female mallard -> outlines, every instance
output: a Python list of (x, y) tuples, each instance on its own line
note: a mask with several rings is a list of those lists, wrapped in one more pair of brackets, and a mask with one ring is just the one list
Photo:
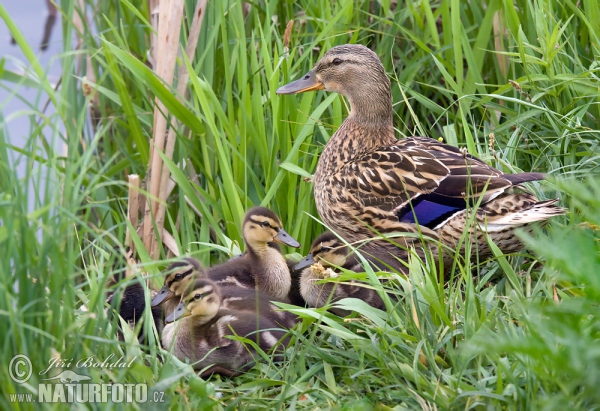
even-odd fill
[[(246, 311), (255, 313), (285, 328), (292, 328), (298, 319), (294, 314), (281, 310), (272, 303), (284, 301), (258, 291), (224, 283), (220, 288), (221, 308), (239, 311)], [(179, 303), (182, 295), (186, 293), (187, 288), (193, 285), (197, 279), (207, 278), (207, 272), (196, 259), (188, 257), (173, 263), (168, 267), (163, 286), (150, 303), (153, 308), (161, 306), (166, 315), (171, 314)]]
[[(394, 134), (390, 82), (377, 55), (366, 47), (359, 45), (344, 45), (334, 47), (325, 53), (312, 70), (303, 77), (278, 89), (277, 94), (292, 94), (322, 89), (339, 93), (348, 98), (351, 110), (349, 115), (327, 143), (319, 160), (314, 177), (315, 199), (318, 211), (324, 223), (348, 241), (365, 240), (373, 237), (374, 232), (385, 234), (394, 232), (421, 233), (456, 249), (472, 215), (473, 205), (480, 203), (476, 211), (476, 230), (469, 229), (469, 234), (475, 236), (480, 257), (493, 255), (486, 240), (486, 232), (504, 253), (518, 251), (523, 246), (514, 234), (514, 230), (565, 212), (554, 204), (559, 200), (540, 201), (532, 194), (510, 190), (524, 182), (542, 180), (545, 175), (538, 173), (506, 174), (457, 148), (428, 138), (414, 137), (397, 140)], [(404, 251), (387, 241), (372, 241), (360, 249), (375, 254), (393, 267), (403, 271), (407, 245), (420, 246), (420, 236), (403, 237)]]
[[(300, 293), (309, 306), (318, 308), (330, 303), (346, 298), (357, 298), (376, 308), (385, 309), (383, 301), (376, 291), (354, 282), (349, 283), (319, 282), (338, 275), (334, 270), (338, 267), (347, 270), (361, 272), (363, 268), (360, 262), (344, 243), (334, 234), (330, 232), (325, 232), (316, 238), (312, 243), (309, 254), (293, 268), (301, 272), (300, 277)], [(349, 315), (348, 311), (332, 307), (331, 311), (340, 316)]]
[(228, 376), (235, 376), (251, 367), (258, 355), (251, 345), (246, 345), (239, 341), (228, 338), (228, 336), (244, 337), (253, 341), (264, 351), (269, 351), (275, 347), (281, 349), (284, 343), (280, 343), (286, 332), (273, 322), (261, 315), (249, 312), (226, 309), (221, 307), (221, 297), (219, 286), (208, 279), (200, 278), (195, 281), (182, 297), (181, 302), (172, 314), (165, 319), (166, 324), (162, 333), (162, 342), (164, 347), (170, 349), (173, 345), (173, 354), (182, 361), (189, 360), (196, 369), (206, 369), (201, 376), (218, 373)]

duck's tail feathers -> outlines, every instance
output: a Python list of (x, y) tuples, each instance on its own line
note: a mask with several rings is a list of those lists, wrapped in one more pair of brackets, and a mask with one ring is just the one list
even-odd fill
[(536, 222), (544, 222), (552, 217), (565, 214), (567, 210), (565, 208), (555, 205), (560, 199), (550, 199), (552, 200), (540, 201), (518, 210), (514, 210), (507, 213), (501, 213), (488, 220), (488, 231), (494, 231), (493, 227), (521, 226)]

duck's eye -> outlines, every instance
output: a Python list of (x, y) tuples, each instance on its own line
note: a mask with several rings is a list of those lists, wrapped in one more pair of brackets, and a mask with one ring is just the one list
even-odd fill
[(203, 296), (199, 293), (195, 295), (194, 298), (196, 300), (200, 299), (200, 298)]
[(341, 64), (342, 62), (342, 60), (338, 58), (335, 58), (332, 62), (335, 66), (336, 64), (336, 66)]
[(327, 246), (322, 246), (321, 251), (331, 251), (332, 249), (331, 247)]
[(183, 276), (182, 274), (176, 274), (174, 278), (176, 281), (179, 280), (181, 280)]
[(263, 223), (262, 221), (262, 226), (267, 227), (271, 226), (270, 225), (268, 221), (264, 221)]

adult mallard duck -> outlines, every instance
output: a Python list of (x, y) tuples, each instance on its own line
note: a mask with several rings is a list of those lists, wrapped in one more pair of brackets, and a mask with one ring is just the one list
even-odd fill
[(172, 314), (165, 319), (166, 324), (162, 334), (162, 345), (169, 350), (173, 346), (173, 354), (182, 361), (189, 360), (196, 369), (207, 369), (200, 375), (204, 376), (217, 373), (229, 376), (234, 376), (250, 368), (258, 355), (253, 347), (226, 337), (231, 336), (244, 337), (254, 341), (264, 351), (269, 351), (275, 347), (282, 349), (286, 342), (279, 343), (287, 333), (276, 324), (264, 316), (249, 312), (226, 309), (221, 307), (221, 297), (219, 285), (205, 278), (195, 280), (182, 297), (181, 302)]
[[(221, 308), (239, 311), (253, 312), (285, 328), (292, 328), (298, 319), (294, 314), (280, 310), (273, 302), (286, 302), (257, 290), (224, 284), (219, 287), (221, 303)], [(187, 288), (194, 285), (197, 279), (207, 278), (207, 272), (202, 266), (199, 261), (193, 258), (188, 257), (173, 263), (167, 268), (164, 285), (150, 303), (153, 308), (161, 306), (166, 315), (171, 314), (180, 302), (181, 296), (186, 293)]]
[(246, 250), (244, 254), (219, 265), (212, 267), (208, 270), (208, 277), (220, 285), (226, 284), (249, 288), (255, 288), (264, 293), (285, 301), (290, 291), (291, 281), (290, 272), (286, 261), (279, 248), (278, 243), (297, 248), (301, 245), (285, 231), (279, 218), (275, 213), (264, 207), (254, 207), (247, 212), (244, 220), (242, 229)]
[[(311, 71), (301, 78), (278, 89), (277, 94), (292, 94), (321, 89), (339, 93), (348, 98), (351, 112), (327, 143), (319, 160), (314, 177), (315, 200), (319, 214), (326, 225), (349, 241), (373, 238), (375, 232), (386, 234), (394, 232), (418, 233), (456, 248), (471, 216), (472, 206), (478, 203), (475, 227), (467, 231), (475, 241), (480, 257), (492, 256), (492, 252), (486, 240), (486, 232), (504, 253), (518, 251), (522, 246), (513, 229), (544, 221), (565, 211), (556, 205), (557, 199), (541, 201), (531, 194), (513, 189), (523, 183), (544, 179), (544, 175), (535, 172), (507, 174), (490, 166), (462, 150), (429, 138), (413, 137), (397, 140), (394, 131), (390, 82), (377, 55), (363, 45), (341, 45), (328, 50)], [(395, 268), (403, 271), (407, 245), (421, 246), (421, 239), (404, 237), (400, 248), (388, 241), (372, 241), (360, 250), (373, 253)]]
[[(334, 234), (334, 233), (326, 232), (316, 238), (312, 243), (309, 254), (293, 268), (300, 272), (300, 293), (309, 306), (317, 308), (344, 298), (357, 298), (376, 308), (385, 309), (383, 301), (376, 291), (353, 281), (350, 283), (322, 282), (338, 275), (336, 271), (338, 267), (347, 270), (359, 272), (364, 270), (361, 263), (346, 245)], [(339, 316), (346, 316), (350, 312), (336, 308), (330, 310)]]

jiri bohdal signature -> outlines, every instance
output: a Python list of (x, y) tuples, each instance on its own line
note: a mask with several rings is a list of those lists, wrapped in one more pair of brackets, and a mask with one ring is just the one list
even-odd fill
[(129, 362), (126, 362), (122, 356), (115, 360), (115, 354), (110, 354), (107, 358), (101, 361), (92, 356), (78, 360), (74, 363), (74, 359), (68, 359), (64, 360), (60, 358), (52, 358), (49, 362), (49, 366), (38, 374), (41, 375), (46, 375), (50, 370), (55, 369), (72, 368), (75, 363), (74, 368), (129, 368), (137, 358), (137, 356), (132, 358)]

